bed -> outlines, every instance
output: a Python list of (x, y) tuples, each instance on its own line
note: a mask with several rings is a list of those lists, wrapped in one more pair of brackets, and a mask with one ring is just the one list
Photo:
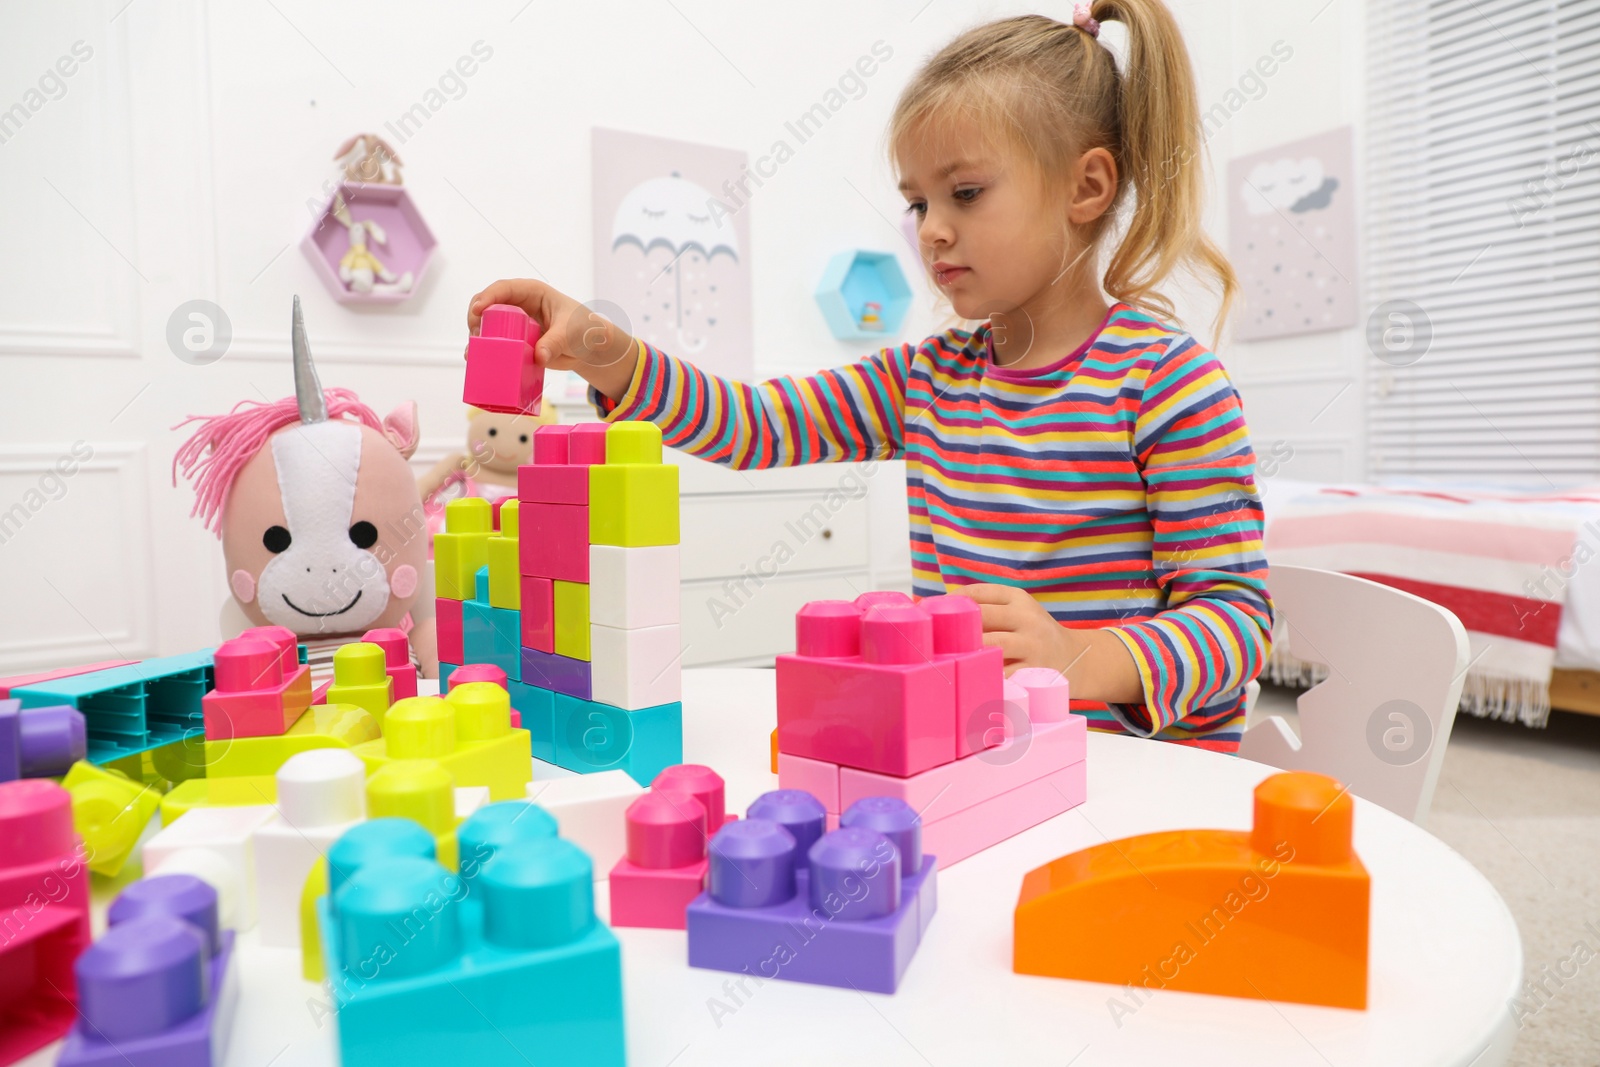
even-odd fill
[[(1268, 561), (1325, 568), (1363, 576), (1421, 595), (1454, 611), (1467, 629), (1472, 648), (1461, 711), (1543, 727), (1552, 708), (1600, 716), (1600, 486), (1539, 494), (1420, 485), (1329, 484), (1262, 478)], [(1308, 686), (1320, 676), (1320, 665), (1294, 661), (1279, 641), (1262, 677), (1281, 684)]]

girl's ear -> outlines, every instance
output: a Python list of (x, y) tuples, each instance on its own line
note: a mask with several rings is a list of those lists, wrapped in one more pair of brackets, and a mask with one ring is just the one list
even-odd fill
[(403, 457), (409, 460), (417, 448), (419, 441), (417, 406), (415, 402), (408, 401), (402, 403), (383, 419), (383, 431), (385, 436), (399, 451)]

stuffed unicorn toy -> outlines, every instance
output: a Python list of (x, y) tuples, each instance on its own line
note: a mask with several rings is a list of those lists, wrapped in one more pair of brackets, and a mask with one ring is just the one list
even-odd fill
[(224, 635), (251, 625), (281, 625), (317, 646), (331, 647), (374, 628), (398, 627), (410, 615), (410, 639), (425, 677), (437, 676), (433, 589), (426, 518), (409, 461), (418, 441), (415, 403), (406, 402), (382, 421), (348, 389), (322, 389), (310, 356), (298, 296), (293, 303), (292, 338), (295, 396), (267, 404), (244, 400), (226, 415), (189, 417), (175, 429), (197, 421), (201, 427), (180, 447), (173, 462), (174, 485), (179, 471), (195, 483), (197, 498), (192, 512), (222, 539), (237, 625), (224, 620)]

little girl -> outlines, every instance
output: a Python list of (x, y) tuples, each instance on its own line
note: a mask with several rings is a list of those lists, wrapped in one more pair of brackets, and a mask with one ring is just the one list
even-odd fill
[[(491, 303), (518, 304), (546, 327), (536, 359), (583, 376), (606, 419), (653, 420), (677, 449), (740, 469), (903, 457), (908, 487), (914, 592), (925, 597), (956, 589), (981, 603), (986, 643), (1003, 648), (1008, 669), (1046, 665), (1067, 674), (1077, 710), (1099, 728), (1234, 752), (1243, 726), (1246, 686), (1261, 670), (1272, 623), (1254, 458), (1237, 394), (1216, 358), (1184, 331), (1166, 324), (1172, 305), (1156, 288), (1184, 268), (1216, 279), (1224, 312), (1236, 286), (1230, 266), (1201, 230), (1200, 125), (1190, 64), (1174, 19), (1160, 0), (1100, 0), (1079, 5), (1071, 25), (1033, 15), (997, 21), (963, 33), (920, 70), (897, 103), (890, 131), (891, 153), (932, 280), (962, 318), (983, 323), (881, 351), (841, 369), (750, 385), (722, 380), (641, 342), (545, 284), (529, 280), (496, 281), (470, 302), (469, 329)], [(1100, 22), (1123, 22), (1129, 40), (1124, 71), (1098, 39)], [(1119, 205), (1133, 204), (1102, 275), (1096, 263)]]

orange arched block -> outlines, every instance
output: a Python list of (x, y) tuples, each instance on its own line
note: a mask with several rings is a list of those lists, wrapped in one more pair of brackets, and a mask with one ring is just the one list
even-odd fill
[(1154, 833), (1101, 844), (1058, 859), (1025, 875), (1014, 917), (1014, 972), (1151, 989), (1167, 989), (1361, 1009), (1366, 1007), (1370, 878), (1352, 848), (1353, 801), (1339, 782), (1322, 775), (1291, 771), (1270, 776), (1255, 789), (1252, 831), (1195, 830)]
[(779, 753), (778, 742), (778, 732), (775, 728), (771, 735), (771, 770), (773, 774), (779, 774), (778, 763), (778, 757)]

